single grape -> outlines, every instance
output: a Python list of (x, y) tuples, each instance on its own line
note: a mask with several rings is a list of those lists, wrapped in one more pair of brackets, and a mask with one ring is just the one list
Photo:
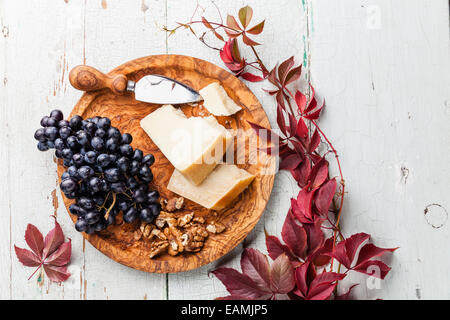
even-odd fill
[(79, 176), (83, 179), (87, 179), (91, 177), (95, 174), (94, 170), (89, 166), (83, 166), (79, 168), (78, 171)]
[(70, 162), (71, 158), (72, 160), (73, 154), (72, 150), (68, 148), (64, 148), (62, 151), (62, 155), (64, 159), (68, 160)]
[(78, 130), (81, 126), (82, 118), (78, 115), (74, 115), (69, 121), (69, 125), (74, 131)]
[(41, 119), (40, 124), (42, 127), (47, 127), (47, 123), (49, 118), (48, 116), (45, 116)]
[(121, 138), (121, 136), (120, 132), (117, 128), (113, 127), (110, 127), (107, 132), (108, 139), (109, 138), (113, 138), (117, 139), (116, 141)]
[(57, 150), (61, 150), (65, 148), (66, 146), (63, 139), (59, 138), (55, 139), (54, 143), (55, 147)]
[(45, 134), (45, 130), (44, 128), (40, 128), (35, 131), (34, 137), (37, 141), (44, 142), (48, 139), (46, 137)]
[(115, 215), (114, 215), (110, 213), (107, 220), (106, 219), (106, 224), (107, 226), (111, 225), (115, 223)]
[(39, 151), (45, 151), (49, 150), (49, 148), (46, 142), (38, 142), (37, 147)]
[(147, 154), (149, 155), (144, 156), (141, 162), (141, 164), (145, 164), (149, 166), (152, 166), (155, 161), (155, 159), (153, 155), (151, 154)]
[(138, 212), (136, 208), (132, 207), (130, 208), (129, 208), (123, 216), (123, 220), (127, 223), (133, 223), (138, 217)]
[(109, 154), (110, 162), (110, 163), (114, 163), (118, 158), (118, 155), (116, 154)]
[(136, 203), (143, 203), (147, 201), (147, 196), (145, 192), (141, 190), (137, 189), (139, 190), (134, 191), (133, 194), (133, 199), (134, 199)]
[(80, 197), (78, 201), (79, 206), (87, 210), (90, 210), (95, 208), (95, 203), (92, 199), (85, 197)]
[(109, 182), (115, 182), (119, 181), (121, 176), (120, 171), (118, 168), (110, 168), (106, 170), (105, 171), (105, 179)]
[(139, 172), (139, 176), (142, 177), (149, 178), (153, 178), (153, 175), (151, 170), (148, 166), (144, 165), (140, 167)]
[(62, 139), (66, 139), (71, 135), (72, 131), (70, 127), (63, 127), (59, 129), (59, 135)]
[(133, 153), (133, 148), (128, 144), (122, 144), (119, 148), (121, 154), (128, 157), (132, 155)]
[(132, 189), (133, 189), (137, 188), (139, 184), (135, 178), (133, 177), (129, 177), (126, 182), (128, 187)]
[(66, 171), (61, 175), (61, 179), (62, 181), (70, 177), (69, 173)]
[(133, 155), (132, 154), (132, 159), (137, 161), (141, 162), (143, 158), (143, 154), (142, 150), (138, 149), (135, 149)]
[(72, 160), (74, 162), (75, 166), (79, 167), (83, 165), (84, 161), (84, 157), (79, 153), (77, 153), (73, 155)]
[(47, 120), (47, 127), (56, 127), (58, 122), (58, 120), (52, 117), (49, 117)]
[(126, 133), (125, 133), (121, 135), (121, 144), (130, 144), (132, 141), (132, 136), (130, 134)]
[(87, 224), (91, 225), (96, 223), (100, 219), (100, 215), (99, 212), (95, 211), (88, 211), (84, 217), (84, 221), (85, 220)]
[(153, 221), (155, 217), (150, 209), (146, 208), (144, 208), (139, 211), (139, 216), (142, 221), (147, 222), (149, 223)]
[(94, 123), (90, 122), (86, 124), (85, 130), (88, 134), (89, 133), (92, 137), (97, 129), (97, 127)]
[(78, 172), (78, 168), (75, 166), (70, 166), (69, 168), (68, 166), (67, 172), (69, 173), (70, 177), (71, 177), (76, 180), (78, 180), (80, 176), (79, 176)]
[(106, 137), (106, 131), (103, 129), (100, 128), (96, 130), (94, 134), (96, 136), (102, 138)]
[(63, 114), (61, 110), (56, 109), (51, 111), (50, 116), (51, 117), (57, 120), (58, 121), (64, 120), (63, 119)]
[(117, 167), (124, 173), (128, 172), (130, 164), (128, 158), (124, 156), (121, 156), (116, 162)]
[(147, 195), (147, 202), (150, 203), (158, 203), (158, 200), (160, 195), (159, 195), (158, 191), (154, 190), (155, 191), (150, 191)]
[(55, 150), (55, 156), (58, 158), (62, 158), (62, 151), (60, 150)]
[(98, 221), (95, 225), (94, 223), (94, 230), (98, 232), (103, 230), (106, 229), (106, 221), (103, 221), (102, 220)]
[(93, 137), (91, 140), (91, 145), (93, 149), (98, 150), (102, 150), (104, 148), (105, 144), (102, 138), (98, 137)]
[(109, 192), (111, 190), (111, 186), (106, 180), (102, 179), (101, 178), (101, 183), (100, 187), (101, 191), (105, 192)]
[(87, 151), (84, 157), (84, 161), (89, 164), (94, 164), (96, 162), (97, 154), (95, 151)]
[(135, 175), (138, 173), (140, 165), (138, 161), (134, 160), (131, 162), (130, 169), (130, 174), (134, 176)]
[(80, 207), (76, 204), (71, 204), (69, 207), (70, 214), (71, 213), (75, 215), (79, 215), (78, 214), (80, 210)]
[(119, 209), (120, 210), (124, 212), (126, 212), (131, 205), (132, 204), (128, 201), (124, 200), (123, 201), (119, 201), (117, 205)]
[(99, 119), (97, 123), (98, 128), (105, 130), (108, 130), (110, 128), (111, 124), (111, 122), (109, 118), (104, 117), (104, 118)]
[(94, 233), (95, 231), (95, 229), (90, 225), (89, 224), (87, 228), (84, 232), (89, 235), (90, 235)]
[(71, 178), (67, 178), (62, 181), (60, 185), (61, 190), (66, 194), (68, 194), (76, 190), (77, 188), (77, 184), (75, 180)]
[(56, 139), (58, 134), (58, 130), (57, 128), (53, 126), (48, 126), (50, 127), (46, 127), (44, 130), (45, 137), (50, 140), (54, 140)]
[(111, 163), (111, 159), (109, 155), (105, 153), (98, 155), (96, 162), (101, 167), (106, 167)]
[(75, 229), (79, 232), (85, 232), (88, 228), (89, 225), (87, 223), (84, 219), (78, 218), (77, 222), (75, 224)]
[(118, 145), (117, 141), (113, 138), (108, 138), (106, 142), (106, 149), (110, 152), (115, 152), (118, 148), (119, 145)]
[(101, 191), (101, 180), (97, 177), (91, 177), (89, 181), (89, 187), (91, 191), (95, 193)]
[(55, 145), (53, 141), (49, 140), (46, 142), (46, 143), (49, 148), (50, 149), (54, 149), (55, 147)]
[(78, 148), (79, 146), (78, 141), (77, 143), (77, 138), (74, 136), (69, 136), (66, 140), (66, 144), (69, 148), (73, 150)]
[(60, 128), (65, 127), (69, 127), (70, 125), (69, 121), (65, 120), (62, 120), (58, 122), (57, 126)]

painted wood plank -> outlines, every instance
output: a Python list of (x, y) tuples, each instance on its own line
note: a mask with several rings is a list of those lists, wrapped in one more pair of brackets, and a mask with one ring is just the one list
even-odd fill
[[(448, 24), (448, 1), (388, 1), (321, 0), (312, 2), (311, 75), (313, 83), (327, 100), (327, 106), (321, 124), (340, 153), (348, 193), (343, 216), (343, 227), (346, 235), (360, 231), (372, 234), (376, 243), (382, 246), (401, 246), (389, 261), (393, 269), (386, 280), (378, 284), (370, 280), (357, 288), (356, 296), (360, 298), (407, 299), (450, 298), (450, 290), (441, 284), (449, 282), (449, 273), (444, 271), (450, 263), (450, 253), (445, 249), (449, 241), (448, 221), (441, 228), (432, 228), (423, 213), (428, 205), (436, 203), (448, 209), (450, 205), (448, 195), (450, 176), (448, 165), (450, 159), (449, 96), (450, 74)], [(441, 207), (431, 206), (432, 215), (440, 223), (448, 220)]]

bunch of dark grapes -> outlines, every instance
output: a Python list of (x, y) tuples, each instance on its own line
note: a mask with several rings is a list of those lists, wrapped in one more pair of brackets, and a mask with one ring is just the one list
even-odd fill
[(123, 212), (123, 222), (132, 223), (138, 219), (150, 223), (160, 213), (161, 207), (158, 201), (159, 195), (156, 190), (150, 190), (148, 186), (153, 179), (153, 175), (150, 167), (155, 161), (154, 156), (150, 154), (144, 156), (142, 151), (131, 147), (132, 136), (127, 133), (122, 134), (118, 129), (112, 126), (110, 119), (103, 117), (84, 119), (77, 115), (68, 120), (63, 120), (63, 113), (59, 110), (53, 110), (50, 115), (42, 118), (41, 123), (42, 127), (36, 131), (34, 137), (39, 141), (37, 146), (40, 151), (55, 149), (55, 156), (62, 159), (67, 170), (63, 173), (60, 188), (69, 199), (76, 199), (76, 203), (70, 206), (69, 211), (78, 217), (75, 225), (76, 231), (90, 233), (103, 230), (115, 222), (115, 218), (119, 212)]

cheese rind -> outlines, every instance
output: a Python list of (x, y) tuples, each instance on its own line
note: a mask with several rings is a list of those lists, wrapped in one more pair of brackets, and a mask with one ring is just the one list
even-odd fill
[(164, 105), (153, 112), (140, 121), (140, 125), (176, 169), (180, 172), (191, 182), (196, 185), (200, 184), (216, 166), (221, 160), (228, 147), (231, 143), (233, 139), (232, 135), (211, 116), (205, 118), (197, 117), (187, 118), (181, 110), (175, 108), (171, 105)]
[(241, 110), (241, 109), (227, 94), (224, 88), (217, 82), (213, 82), (199, 91), (204, 100), (204, 107), (212, 114), (219, 116), (229, 116)]
[(242, 192), (247, 188), (250, 183), (254, 180), (255, 176), (242, 169), (234, 165), (226, 164), (219, 164), (201, 184), (196, 186), (190, 183), (179, 171), (175, 170), (171, 177), (167, 189), (175, 193), (199, 204), (209, 209), (220, 210), (224, 208), (229, 204)]

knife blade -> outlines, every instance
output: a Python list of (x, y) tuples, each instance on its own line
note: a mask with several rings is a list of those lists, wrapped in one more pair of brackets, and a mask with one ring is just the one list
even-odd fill
[(197, 102), (202, 100), (201, 95), (195, 90), (179, 81), (160, 75), (149, 75), (145, 76), (136, 82), (128, 79), (125, 75), (120, 74), (108, 75), (92, 67), (84, 65), (73, 67), (69, 74), (69, 80), (73, 87), (79, 90), (89, 92), (108, 88), (114, 93), (120, 95), (130, 92), (134, 92), (135, 99), (141, 101), (158, 104), (177, 104)]
[(136, 84), (134, 81), (128, 80), (127, 85), (127, 91), (134, 92), (136, 100), (159, 104), (177, 104), (197, 102), (201, 101), (202, 98), (198, 92), (186, 85), (176, 80), (160, 75), (148, 75), (141, 78)]

